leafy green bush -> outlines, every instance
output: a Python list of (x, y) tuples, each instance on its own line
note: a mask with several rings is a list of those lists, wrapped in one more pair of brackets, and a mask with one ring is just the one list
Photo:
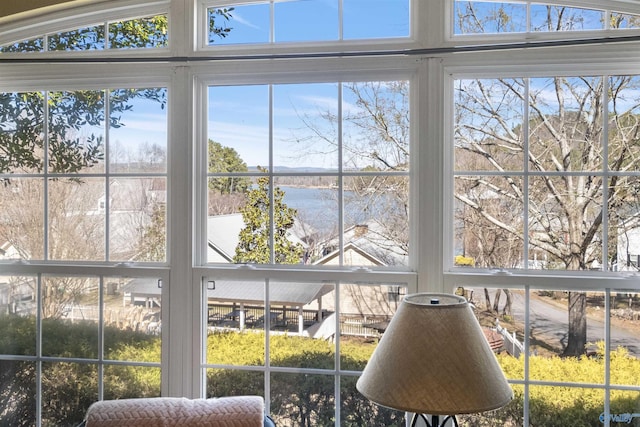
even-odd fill
[[(267, 378), (264, 372), (265, 358), (265, 334), (225, 332), (209, 335), (207, 343), (207, 363), (224, 365), (225, 369), (212, 368), (207, 371), (207, 397), (248, 394), (264, 395), (265, 381), (269, 381), (271, 412), (280, 425), (332, 427), (335, 423), (336, 385), (333, 373), (336, 368), (335, 346), (329, 342), (294, 336), (274, 335), (270, 337), (269, 364), (274, 368)], [(95, 361), (98, 345), (97, 329), (94, 323), (72, 323), (61, 320), (46, 320), (42, 327), (46, 329), (45, 356), (72, 357), (79, 360), (72, 362), (42, 362), (43, 426), (73, 426), (80, 422), (87, 408), (98, 397), (98, 369)], [(560, 387), (529, 385), (529, 424), (534, 427), (601, 426), (599, 418), (603, 411), (605, 392), (602, 388)], [(36, 361), (12, 357), (0, 361), (0, 426), (23, 427), (35, 425), (36, 401)], [(529, 373), (531, 379), (543, 381), (604, 384), (605, 363), (602, 344), (594, 357), (569, 358), (530, 356)], [(356, 375), (342, 375), (340, 379), (341, 426), (404, 426), (404, 413), (375, 406), (356, 391)], [(104, 366), (104, 398), (109, 399), (160, 395), (160, 368), (108, 364)], [(161, 346), (159, 337), (105, 327), (105, 359), (142, 362), (159, 362)], [(0, 355), (35, 356), (36, 331), (34, 318), (0, 315)], [(461, 425), (473, 427), (524, 425), (524, 387), (513, 384), (514, 398), (507, 406), (493, 412), (459, 417)], [(610, 376), (612, 384), (640, 385), (640, 361), (620, 348), (610, 353)], [(377, 344), (344, 338), (340, 347), (340, 368), (345, 371), (361, 371)], [(640, 392), (613, 389), (610, 394), (611, 414), (640, 413)], [(524, 360), (500, 354), (498, 359), (508, 378), (524, 379)], [(311, 374), (278, 372), (278, 367), (303, 367), (327, 370)]]
[[(529, 385), (529, 425), (533, 427), (561, 427), (574, 426), (578, 427), (601, 426), (600, 417), (604, 410), (605, 391), (601, 388), (567, 387)], [(598, 342), (598, 351), (594, 357), (553, 357), (531, 356), (529, 360), (529, 375), (532, 380), (574, 383), (604, 384), (605, 365), (603, 344)], [(490, 413), (463, 417), (466, 425), (476, 427), (492, 426), (496, 425), (519, 426), (524, 425), (524, 388), (520, 385), (513, 385), (514, 400), (505, 407)], [(620, 347), (610, 353), (610, 376), (612, 384), (640, 385), (640, 361), (630, 355), (625, 348)], [(640, 393), (634, 391), (612, 390), (610, 394), (610, 414), (638, 413), (640, 408)], [(517, 359), (507, 355), (500, 355), (498, 359), (507, 378), (524, 379), (524, 357)], [(636, 418), (635, 423), (640, 423)]]
[[(75, 358), (75, 362), (53, 362), (45, 361), (41, 362), (42, 382), (42, 427), (76, 426), (82, 420), (89, 405), (98, 399), (98, 370), (95, 361), (98, 355), (98, 331), (95, 323), (44, 319), (42, 352), (45, 357)], [(0, 426), (15, 427), (36, 426), (36, 400), (37, 390), (36, 377), (37, 363), (32, 360), (6, 360), (0, 360)], [(137, 367), (118, 365), (106, 365), (104, 371), (104, 398), (115, 398), (156, 396), (160, 394), (160, 368)], [(146, 334), (106, 327), (104, 331), (105, 341), (113, 344), (105, 350), (104, 359), (109, 360), (160, 361), (160, 339)], [(31, 317), (9, 316), (0, 316), (0, 355), (36, 356), (36, 336), (35, 319)]]
[[(307, 426), (335, 426), (335, 379), (331, 372), (335, 369), (336, 358), (334, 345), (329, 342), (294, 336), (274, 335), (270, 337), (270, 365), (274, 367), (303, 367), (329, 370), (327, 374), (272, 373), (270, 377), (270, 398), (271, 413), (279, 425)], [(374, 426), (404, 426), (404, 413), (379, 407), (362, 396), (355, 388), (357, 376), (344, 376), (340, 379), (341, 425), (349, 427)], [(221, 364), (263, 366), (265, 336), (261, 333), (245, 333), (223, 332), (209, 335), (207, 347), (208, 363)], [(239, 369), (211, 369), (207, 376), (207, 393), (209, 397), (239, 394), (264, 394), (264, 373)], [(363, 370), (375, 347), (375, 343), (366, 343), (344, 340), (341, 344), (340, 365), (343, 370)]]

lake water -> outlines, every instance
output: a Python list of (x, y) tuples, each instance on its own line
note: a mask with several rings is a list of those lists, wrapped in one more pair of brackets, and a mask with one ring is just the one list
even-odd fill
[[(322, 233), (336, 233), (338, 228), (338, 189), (330, 188), (300, 187), (279, 186), (284, 192), (284, 202), (288, 207), (296, 209), (300, 219)], [(393, 201), (393, 196), (374, 194), (359, 197), (352, 191), (344, 191), (344, 216), (345, 227), (365, 222), (370, 219), (380, 217), (381, 213), (378, 207)]]

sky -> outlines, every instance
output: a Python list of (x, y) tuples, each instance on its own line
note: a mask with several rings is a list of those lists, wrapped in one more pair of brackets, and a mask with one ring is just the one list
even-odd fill
[[(270, 106), (269, 85), (241, 86), (211, 86), (208, 91), (207, 136), (223, 145), (234, 148), (249, 166), (269, 165), (269, 138), (273, 137), (273, 164), (277, 166), (304, 166), (336, 169), (339, 161), (334, 143), (338, 140), (336, 124), (326, 121), (325, 114), (337, 115), (339, 110), (338, 84), (334, 82), (323, 84), (273, 85), (273, 105)], [(231, 18), (227, 24), (231, 29), (226, 38), (212, 37), (211, 46), (253, 43), (260, 44), (317, 41), (351, 40), (374, 37), (408, 37), (410, 33), (409, 22), (409, 0), (342, 0), (342, 7), (339, 0), (303, 0), (271, 3), (267, 2), (237, 6), (230, 12)], [(166, 112), (150, 101), (137, 100), (133, 110), (123, 114), (124, 128), (112, 129), (111, 139), (127, 146), (142, 142), (166, 144), (167, 139), (166, 128), (159, 125), (166, 122)], [(511, 15), (510, 22), (519, 31), (526, 31), (526, 3), (509, 4), (501, 2), (472, 2), (479, 15), (488, 17), (503, 5)], [(601, 27), (602, 12), (571, 9), (582, 17), (582, 29)], [(546, 6), (531, 4), (532, 27), (540, 24), (546, 12)], [(343, 111), (356, 109), (346, 94), (342, 103)], [(455, 2), (461, 12), (469, 2)], [(273, 115), (273, 127), (270, 128), (270, 107)], [(221, 17), (214, 15), (217, 23), (221, 23)]]
[[(269, 137), (272, 130), (274, 143), (273, 148), (274, 166), (308, 166), (337, 169), (338, 159), (335, 147), (319, 138), (311, 138), (312, 132), (307, 124), (320, 127), (324, 137), (335, 142), (337, 138), (335, 126), (322, 119), (321, 115), (328, 112), (334, 115), (338, 112), (338, 83), (319, 83), (273, 86), (273, 127), (270, 131), (269, 85), (210, 87), (208, 95), (208, 109), (207, 136), (225, 146), (234, 147), (248, 166), (269, 165)], [(269, 43), (272, 34), (276, 42), (334, 41), (340, 39), (339, 0), (303, 0), (235, 6), (228, 26), (232, 28), (227, 38), (213, 37), (212, 46), (253, 43)], [(409, 37), (409, 0), (343, 0), (343, 39), (349, 40), (373, 37)], [(134, 147), (138, 144), (155, 142), (166, 145), (167, 136), (166, 131), (166, 111), (160, 109), (157, 103), (138, 99), (134, 103), (134, 108), (122, 115), (123, 127), (111, 130), (110, 138), (122, 147)], [(346, 98), (341, 105), (344, 110), (353, 110), (354, 106)], [(221, 22), (218, 15), (216, 22)]]

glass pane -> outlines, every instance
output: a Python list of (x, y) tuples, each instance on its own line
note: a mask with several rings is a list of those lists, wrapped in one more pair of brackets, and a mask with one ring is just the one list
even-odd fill
[(530, 425), (535, 426), (601, 426), (599, 419), (604, 407), (604, 391), (599, 389), (564, 387), (529, 386), (529, 398)]
[(602, 147), (603, 113), (601, 105), (603, 79), (596, 77), (556, 77), (530, 79), (529, 157), (531, 169), (537, 171), (600, 171), (602, 167)]
[(604, 28), (604, 11), (591, 10), (561, 6), (542, 5), (533, 4), (530, 6), (531, 22), (531, 31), (546, 32), (599, 30)]
[(271, 378), (271, 401), (272, 415), (276, 424), (286, 426), (296, 426), (309, 425), (306, 420), (314, 420), (312, 425), (323, 426), (335, 426), (335, 378), (331, 375), (272, 373)]
[[(640, 303), (639, 295), (636, 290), (631, 289), (627, 290), (613, 290), (610, 295), (610, 314), (609, 318), (610, 328), (610, 366), (611, 384), (634, 386), (640, 386), (640, 379), (633, 373), (639, 368), (640, 344), (640, 333), (637, 328), (638, 310)], [(599, 320), (607, 314), (602, 310), (604, 303), (603, 301), (599, 310), (595, 312)], [(600, 353), (605, 349), (601, 344)]]
[(266, 43), (270, 41), (271, 27), (271, 8), (268, 3), (260, 4), (239, 5), (226, 9), (212, 8), (208, 9), (209, 28), (208, 37), (208, 44), (211, 45), (239, 44), (244, 43)]
[[(264, 281), (254, 281), (212, 280), (207, 283), (207, 311), (208, 333), (206, 340), (206, 363), (210, 364), (263, 366), (265, 362), (265, 328), (275, 327), (275, 318), (265, 316), (265, 285)], [(245, 330), (249, 333), (240, 333)]]
[[(0, 276), (0, 328), (3, 332), (0, 338), (0, 354), (7, 355), (36, 355), (36, 302), (35, 297), (37, 286), (35, 278), (15, 276)], [(13, 369), (17, 364), (7, 363), (6, 369)]]
[(329, 255), (338, 248), (329, 242), (338, 235), (338, 191), (335, 185), (336, 181), (336, 176), (288, 176), (275, 178), (275, 182), (284, 193), (283, 201), (288, 207), (296, 210), (295, 221), (290, 232), (299, 239), (305, 248), (304, 264), (331, 264), (336, 255)]
[[(347, 370), (362, 371), (396, 311), (402, 299), (407, 293), (406, 285), (400, 283), (370, 284), (340, 283), (340, 332), (341, 368)], [(329, 310), (333, 310), (335, 305), (333, 299), (325, 298), (325, 307)]]
[(36, 363), (25, 361), (0, 360), (0, 404), (3, 409), (0, 412), (0, 425), (7, 426), (33, 426), (37, 425), (36, 418), (36, 398), (37, 394), (36, 379)]
[(52, 427), (56, 426), (73, 427), (81, 423), (89, 406), (98, 400), (98, 370), (96, 365), (92, 364), (68, 363), (54, 363), (42, 362), (42, 426)]
[(610, 27), (613, 29), (636, 29), (640, 27), (640, 15), (634, 14), (628, 14), (624, 13), (612, 12), (610, 19)]
[(100, 261), (105, 259), (105, 211), (101, 209), (100, 200), (105, 196), (105, 184), (104, 179), (87, 178), (79, 180), (66, 178), (57, 180), (53, 179), (48, 182), (49, 191), (48, 222), (48, 251), (49, 259), (56, 260), (69, 260)]
[(527, 28), (527, 9), (526, 4), (516, 4), (501, 2), (461, 1), (454, 1), (454, 35), (469, 34), (490, 34), (503, 33), (524, 32)]
[(209, 87), (209, 107), (208, 139), (234, 150), (239, 158), (252, 170), (257, 166), (267, 167), (269, 163), (269, 131), (270, 127), (269, 110), (269, 86), (230, 86), (226, 87)]
[(0, 46), (0, 53), (23, 52), (42, 52), (44, 49), (44, 38), (35, 38), (23, 41), (21, 41), (10, 45)]
[(103, 91), (75, 91), (73, 92), (49, 92), (49, 115), (47, 140), (48, 144), (49, 160), (48, 168), (51, 173), (104, 172), (104, 146), (105, 96)]
[[(31, 290), (30, 296), (33, 297), (32, 284), (24, 283), (29, 279), (14, 277), (0, 277), (0, 307), (3, 313), (0, 317), (0, 328), (3, 332), (0, 338), (0, 355), (35, 355), (36, 333), (34, 313), (26, 310), (27, 306), (36, 304), (28, 300), (12, 302), (21, 298), (20, 292)], [(36, 384), (35, 377), (35, 363), (24, 361), (0, 359), (0, 403), (3, 409), (0, 413), (0, 425), (35, 425)]]
[[(343, 10), (344, 20), (343, 25), (344, 39), (381, 38), (386, 37), (408, 37), (410, 33), (410, 9), (409, 0), (343, 0)], [(379, 22), (380, 17), (384, 17), (384, 21), (383, 25), (373, 25), (374, 22)]]
[(362, 266), (403, 266), (408, 264), (409, 240), (409, 180), (405, 177), (385, 175), (366, 175), (348, 177), (344, 179), (345, 228), (343, 238), (344, 264)]
[(166, 106), (167, 98), (167, 90), (163, 88), (145, 88), (143, 89), (121, 89), (110, 92), (109, 149), (110, 171), (120, 173), (159, 172), (167, 172), (168, 123)]
[(640, 271), (640, 230), (636, 224), (640, 214), (640, 200), (638, 196), (640, 192), (640, 181), (637, 177), (622, 176), (609, 179), (609, 203), (608, 234), (608, 256), (609, 264), (608, 268), (612, 271), (619, 271), (636, 272)]
[(265, 384), (265, 376), (264, 372), (243, 370), (221, 369), (206, 369), (206, 397), (211, 398), (228, 396), (251, 395), (264, 396)]
[(344, 170), (367, 171), (406, 171), (409, 167), (409, 83), (405, 81), (392, 81), (390, 82), (369, 82), (349, 83), (343, 84), (343, 166)]
[[(524, 426), (524, 397), (523, 386), (514, 384), (511, 387), (514, 393), (514, 398), (506, 405), (496, 410), (471, 414), (463, 414), (456, 416), (460, 426), (498, 426), (502, 425), (507, 426)], [(565, 424), (540, 424), (540, 426), (565, 426)], [(531, 422), (529, 425), (534, 426)]]
[(26, 92), (22, 93), (6, 92), (0, 94), (0, 173), (20, 173), (41, 172), (44, 166), (44, 115), (45, 97), (43, 92)]
[[(240, 231), (245, 227), (245, 223), (241, 213), (238, 210), (245, 205), (245, 195), (241, 194), (237, 196), (231, 195), (220, 195), (211, 190), (209, 192), (209, 216), (207, 222), (207, 262), (212, 263), (232, 263), (236, 262), (236, 250), (240, 241)], [(212, 178), (209, 182), (210, 188), (215, 185), (216, 178)]]
[[(610, 393), (610, 409), (609, 414), (605, 414), (604, 409), (600, 416), (600, 421), (603, 422), (608, 418), (610, 425), (637, 425), (640, 418), (640, 392), (634, 391), (612, 390)], [(636, 381), (633, 385), (638, 385)], [(628, 384), (632, 384), (630, 381)]]
[[(161, 316), (161, 289), (156, 278), (142, 278), (128, 279), (106, 277), (103, 284), (104, 335), (105, 359), (111, 360), (145, 362), (155, 362), (160, 363), (162, 321)], [(158, 385), (154, 383), (147, 386)]]
[(12, 178), (0, 185), (0, 203), (2, 210), (0, 217), (0, 240), (5, 243), (0, 248), (0, 259), (44, 259), (44, 184), (43, 179)]
[(338, 0), (290, 0), (288, 1), (277, 1), (274, 6), (275, 42), (284, 42), (319, 41), (328, 40), (337, 40), (339, 35), (338, 4)]
[(640, 171), (640, 147), (635, 143), (638, 124), (635, 119), (640, 113), (640, 76), (615, 76), (609, 78), (609, 102), (608, 107), (609, 111), (608, 134), (608, 167), (610, 171), (620, 172), (635, 171)]
[(105, 46), (104, 26), (99, 25), (97, 26), (86, 27), (50, 35), (48, 37), (48, 50), (53, 51), (74, 51), (103, 50)]
[(99, 282), (97, 278), (90, 278), (78, 276), (60, 277), (51, 276), (43, 278), (41, 295), (42, 313), (43, 320), (42, 331), (43, 340), (42, 347), (43, 356), (85, 358), (94, 359), (98, 357), (98, 344), (99, 332), (98, 327), (99, 313), (98, 296)]
[(358, 377), (354, 376), (342, 376), (340, 379), (341, 425), (346, 426), (373, 426), (402, 427), (406, 426), (405, 421), (405, 412), (394, 410), (380, 406), (365, 398), (355, 387)]
[(332, 304), (327, 304), (333, 297), (334, 285), (322, 282), (269, 282), (270, 311), (270, 349), (271, 365), (292, 367), (333, 369), (335, 365), (335, 348), (331, 340), (335, 336), (336, 326), (335, 314), (331, 309)]
[[(110, 181), (109, 204), (109, 248), (111, 261), (141, 261), (162, 262), (166, 261), (166, 178), (117, 178)], [(105, 200), (101, 198), (100, 203), (104, 204)]]
[(530, 320), (532, 348), (533, 354), (530, 359), (530, 378), (538, 380), (595, 383), (604, 383), (604, 361), (602, 357), (581, 357), (587, 355), (598, 356), (605, 335), (603, 319), (589, 314), (597, 308), (602, 309), (604, 294), (600, 292), (531, 290)]
[(108, 400), (133, 398), (160, 397), (161, 393), (160, 380), (161, 373), (159, 368), (155, 368), (125, 365), (108, 365), (104, 367), (104, 399)]
[(530, 179), (529, 198), (529, 246), (530, 257), (536, 262), (529, 267), (542, 269), (569, 270), (586, 270), (600, 267), (602, 250), (602, 233), (601, 214), (602, 210), (601, 177), (582, 176), (580, 177), (536, 177)]
[(158, 15), (147, 17), (109, 23), (109, 49), (136, 48), (145, 48), (168, 47), (168, 19), (166, 15)]
[(507, 176), (465, 176), (455, 176), (455, 200), (454, 235), (455, 243), (454, 264), (458, 266), (485, 268), (523, 268), (524, 245), (524, 216), (522, 178)]
[[(525, 380), (524, 370), (525, 302), (525, 291), (518, 289), (514, 289), (494, 287), (465, 287), (457, 287), (455, 293), (466, 298), (470, 303), (490, 346), (494, 352), (507, 379), (514, 380)], [(532, 334), (530, 338), (531, 353), (536, 354), (546, 350), (547, 344)]]
[(524, 146), (523, 125), (524, 120), (523, 115), (524, 107), (523, 96), (525, 88), (523, 79), (479, 79), (477, 80), (458, 80), (455, 84), (455, 169), (470, 171), (501, 171), (506, 170), (513, 171), (522, 170), (524, 166), (523, 150)]
[(290, 172), (313, 170), (332, 171), (338, 170), (338, 91), (335, 84), (305, 84), (301, 85), (278, 85), (273, 88), (273, 104), (274, 112), (273, 125), (274, 165), (279, 170)]

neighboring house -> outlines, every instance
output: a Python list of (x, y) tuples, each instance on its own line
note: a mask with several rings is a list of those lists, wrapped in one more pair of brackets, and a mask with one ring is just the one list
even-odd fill
[[(389, 317), (394, 313), (405, 290), (396, 284), (374, 284), (368, 285), (340, 283), (341, 294), (340, 299), (341, 310), (346, 316), (362, 320)], [(335, 311), (336, 297), (334, 284), (320, 283), (270, 283), (270, 298), (272, 311), (297, 310), (300, 317), (303, 311), (317, 311), (319, 319), (324, 311)], [(386, 265), (382, 259), (376, 255), (395, 245), (387, 240), (381, 243), (382, 235), (378, 231), (378, 225), (373, 221), (368, 224), (351, 227), (345, 231), (344, 263), (348, 265), (373, 267)], [(236, 213), (209, 217), (207, 227), (207, 261), (211, 263), (232, 263), (241, 230), (245, 225), (241, 213)], [(209, 304), (223, 303), (233, 305), (243, 314), (245, 305), (254, 306), (263, 304), (265, 291), (263, 282), (250, 283), (235, 281), (222, 281), (216, 280), (214, 289), (207, 290)], [(130, 302), (139, 301), (157, 301), (161, 290), (154, 281), (136, 279), (124, 287), (125, 300)], [(338, 265), (339, 261), (338, 241), (337, 237), (324, 242), (321, 247), (325, 254), (313, 265)], [(299, 236), (294, 231), (306, 230), (301, 225), (289, 230), (288, 238), (306, 248), (306, 236)], [(395, 255), (390, 258), (396, 263), (406, 262), (406, 256)], [(395, 244), (396, 249), (393, 253), (400, 253), (399, 245)], [(250, 320), (242, 318), (242, 325)]]
[[(349, 266), (372, 267), (395, 265), (406, 265), (408, 258), (407, 254), (403, 252), (401, 244), (386, 238), (381, 225), (376, 220), (371, 220), (366, 223), (355, 225), (345, 230), (344, 237), (343, 265)], [(401, 297), (406, 291), (396, 284), (352, 284), (342, 283), (341, 288), (340, 302), (341, 312), (349, 316), (359, 316), (369, 319), (373, 317), (389, 317), (395, 313)], [(316, 265), (340, 265), (339, 237), (334, 237), (324, 242), (321, 242), (318, 246), (323, 256), (313, 263)], [(326, 309), (333, 310), (335, 306), (335, 298), (332, 294), (324, 297), (322, 303)]]
[[(408, 254), (402, 243), (394, 240), (389, 237), (386, 229), (378, 221), (370, 220), (362, 224), (358, 224), (345, 229), (343, 239), (345, 249), (344, 260), (344, 265), (363, 266), (406, 266), (408, 262)], [(318, 243), (316, 252), (320, 258), (313, 263), (316, 265), (338, 265), (339, 237), (335, 236), (325, 241)]]
[(618, 238), (617, 251), (617, 263), (613, 267), (613, 271), (625, 271), (636, 272), (640, 271), (640, 228), (632, 228), (620, 234)]

